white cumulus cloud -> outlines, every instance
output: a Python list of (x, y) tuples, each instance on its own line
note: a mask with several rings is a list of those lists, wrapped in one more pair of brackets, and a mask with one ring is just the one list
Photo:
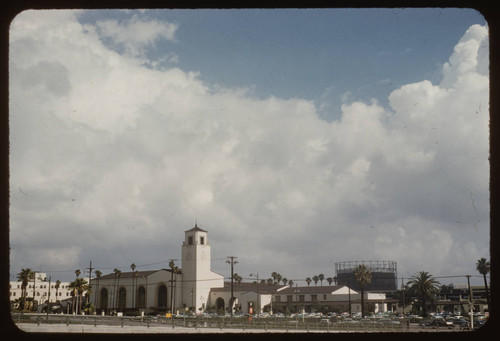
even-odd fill
[[(473, 26), (465, 33), (443, 68), (443, 81), (437, 85), (425, 80), (395, 89), (389, 97), (390, 108), (383, 108), (376, 100), (366, 103), (355, 100), (341, 107), (343, 117), (330, 123), (321, 119), (314, 102), (302, 99), (256, 98), (244, 89), (225, 89), (203, 82), (203, 74), (175, 68), (151, 69), (144, 66), (145, 50), (159, 38), (175, 41), (177, 25), (133, 17), (128, 21), (102, 21), (93, 26), (79, 24), (77, 14), (69, 11), (25, 12), (13, 21), (10, 38), (10, 121), (11, 261), (14, 271), (33, 265), (33, 249), (46, 256), (42, 265), (47, 268), (80, 266), (92, 259), (95, 266), (149, 263), (178, 256), (184, 233), (195, 221), (210, 232), (214, 270), (225, 272), (225, 264), (215, 260), (233, 253), (241, 259), (240, 271), (278, 271), (289, 278), (333, 271), (332, 260), (387, 258), (398, 261), (402, 272), (425, 270), (441, 273), (463, 269), (455, 256), (462, 248), (471, 261), (487, 255), (489, 231), (488, 162), (488, 104), (487, 27)], [(123, 52), (112, 48), (103, 37), (123, 46)], [(56, 259), (54, 249), (67, 257)]]

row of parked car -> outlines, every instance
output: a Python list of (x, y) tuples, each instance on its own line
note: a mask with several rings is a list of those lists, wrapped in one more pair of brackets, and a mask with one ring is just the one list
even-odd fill
[[(450, 314), (433, 314), (431, 320), (422, 321), (419, 325), (420, 328), (428, 328), (445, 327), (451, 329), (455, 328), (466, 329), (470, 329), (471, 325), (470, 322), (470, 318), (458, 315)], [(484, 325), (487, 319), (483, 314), (476, 314), (473, 318), (473, 327), (478, 328)]]

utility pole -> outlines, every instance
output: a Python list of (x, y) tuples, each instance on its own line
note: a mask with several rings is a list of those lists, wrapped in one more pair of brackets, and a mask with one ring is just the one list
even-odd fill
[(239, 263), (233, 259), (235, 259), (238, 258), (234, 256), (227, 256), (228, 260), (225, 262), (231, 265), (231, 278), (230, 276), (231, 282), (231, 289), (230, 308), (230, 322), (232, 325), (233, 309), (234, 302), (233, 285), (234, 285), (233, 280), (233, 276), (234, 276), (233, 272), (234, 268), (234, 264), (235, 264)]
[(470, 285), (470, 279), (471, 275), (466, 275), (467, 279), (469, 292), (469, 296), (470, 312), (469, 311), (470, 317), (470, 328), (472, 331), (474, 327), (473, 322), (473, 311), (474, 307), (473, 306), (473, 302), (472, 289)]
[[(88, 268), (87, 268), (89, 271), (89, 289), (90, 291), (92, 287), (91, 286), (91, 276), (93, 268), (92, 267), (92, 262), (91, 260)], [(87, 298), (87, 304), (89, 303), (90, 297), (90, 293), (88, 293)], [(89, 311), (90, 313), (90, 309), (89, 307)]]
[(175, 263), (173, 263), (179, 259), (169, 259), (169, 266), (171, 270), (170, 289), (171, 292), (170, 297), (170, 311), (173, 315), (174, 310), (173, 303), (174, 302), (173, 297), (173, 278), (175, 266)]
[(34, 311), (35, 298), (35, 294), (36, 278), (36, 272), (37, 271), (33, 272), (33, 297), (32, 308)]
[[(260, 309), (260, 300), (259, 283), (259, 275), (258, 273), (256, 274), (251, 273), (250, 276), (251, 277), (256, 277), (257, 293), (257, 318), (258, 318), (261, 312)], [(272, 313), (272, 294), (271, 296), (271, 315)]]
[(48, 295), (47, 312), (47, 322), (48, 320), (50, 308), (50, 292), (51, 280), (51, 276), (49, 276), (49, 286)]
[(401, 278), (402, 282), (401, 288), (402, 290), (402, 297), (403, 297), (402, 302), (403, 312), (402, 310), (403, 317), (404, 319), (405, 311), (405, 293), (404, 282), (404, 278)]

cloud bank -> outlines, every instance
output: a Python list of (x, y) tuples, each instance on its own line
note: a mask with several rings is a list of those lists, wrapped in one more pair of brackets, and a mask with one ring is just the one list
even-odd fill
[(381, 107), (375, 98), (370, 102), (353, 101), (343, 104), (341, 119), (328, 123), (320, 118), (316, 103), (304, 99), (256, 98), (246, 89), (223, 88), (203, 82), (203, 74), (174, 68), (154, 69), (154, 60), (147, 60), (146, 50), (159, 39), (176, 40), (175, 33), (183, 27), (165, 22), (147, 22), (132, 16), (128, 22), (102, 21), (93, 26), (79, 24), (77, 11), (24, 12), (15, 18), (10, 31), (10, 218), (11, 270), (16, 273), (23, 267), (47, 269), (73, 269), (85, 267), (90, 259), (98, 268), (150, 263), (180, 256), (183, 233), (196, 222), (209, 231), (214, 270), (227, 273), (223, 259), (230, 254), (239, 257), (239, 273), (277, 271), (289, 278), (302, 278), (319, 273), (333, 274), (335, 261), (371, 259), (397, 260), (401, 276), (423, 270), (439, 275), (473, 273), (476, 259), (488, 256), (489, 208), (488, 121), (489, 117), (488, 28), (476, 24), (467, 30), (442, 68), (443, 79), (438, 85), (426, 80), (396, 88), (389, 97), (390, 108)]

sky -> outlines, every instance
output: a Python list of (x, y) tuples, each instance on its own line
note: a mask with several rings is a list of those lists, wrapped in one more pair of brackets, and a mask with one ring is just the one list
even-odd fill
[[(207, 231), (212, 250), (212, 270), (229, 277), (226, 256), (237, 256), (236, 272), (246, 279), (253, 272), (266, 279), (275, 271), (301, 285), (304, 279), (321, 273), (333, 278), (335, 262), (355, 260), (396, 260), (399, 277), (407, 277), (424, 270), (437, 277), (476, 275), (475, 264), (480, 257), (489, 258), (489, 50), (487, 22), (478, 11), (466, 9), (366, 9), (248, 10), (82, 10), (24, 11), (11, 22), (9, 60), (10, 221), (10, 280), (23, 268), (49, 273), (53, 279), (73, 280), (75, 269), (95, 268), (107, 273), (116, 267), (126, 272), (134, 262), (139, 270), (166, 268), (170, 259), (180, 259), (184, 232), (196, 224)], [(441, 279), (442, 283), (465, 283), (465, 277)]]

